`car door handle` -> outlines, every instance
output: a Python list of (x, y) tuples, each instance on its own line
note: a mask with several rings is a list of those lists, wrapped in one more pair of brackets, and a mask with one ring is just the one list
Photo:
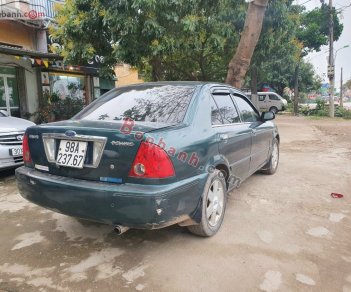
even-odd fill
[(228, 139), (230, 137), (226, 134), (220, 134), (219, 138), (220, 138), (221, 141), (225, 141), (225, 143)]
[(256, 136), (257, 130), (256, 129), (252, 129), (252, 132), (253, 136)]

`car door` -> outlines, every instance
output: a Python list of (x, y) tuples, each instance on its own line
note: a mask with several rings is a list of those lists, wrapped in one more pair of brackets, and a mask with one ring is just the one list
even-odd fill
[(252, 134), (252, 142), (250, 160), (250, 168), (249, 173), (252, 174), (263, 166), (267, 161), (272, 140), (272, 127), (267, 123), (262, 122), (259, 114), (252, 104), (242, 95), (236, 92), (233, 97), (236, 104), (239, 110), (243, 123), (251, 130)]
[(233, 102), (229, 90), (225, 91), (219, 91), (212, 92), (211, 102), (212, 122), (212, 127), (216, 132), (218, 137), (220, 154), (223, 155), (229, 164), (231, 173), (235, 179), (230, 181), (233, 183), (237, 182), (238, 180), (242, 181), (248, 176), (250, 165), (251, 143), (252, 130), (250, 128), (248, 124), (242, 123), (237, 109)]
[(275, 107), (279, 110), (283, 109), (282, 108), (282, 103), (279, 97), (275, 94), (270, 93), (269, 96), (269, 98), (270, 108), (274, 106)]
[(267, 101), (268, 99), (266, 94), (258, 94), (258, 96), (260, 108), (261, 111), (266, 111), (268, 110), (268, 106)]

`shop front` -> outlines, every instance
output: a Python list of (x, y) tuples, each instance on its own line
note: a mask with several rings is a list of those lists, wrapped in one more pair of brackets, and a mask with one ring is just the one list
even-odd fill
[(83, 99), (85, 104), (89, 103), (87, 96), (87, 84), (89, 81), (89, 76), (82, 74), (76, 73), (72, 73), (52, 71), (45, 71), (41, 70), (41, 80), (42, 90), (43, 94), (51, 95), (53, 94), (57, 96), (61, 101), (67, 97)]
[(37, 111), (38, 107), (38, 100), (42, 93), (39, 85), (40, 73), (42, 67), (49, 67), (49, 64), (60, 58), (58, 55), (38, 52), (13, 46), (3, 45), (0, 44), (0, 110), (6, 111), (8, 115), (23, 118), (29, 118), (31, 114)]
[(68, 97), (80, 99), (86, 105), (110, 89), (114, 88), (115, 82), (112, 80), (105, 80), (99, 77), (99, 68), (100, 64), (88, 64), (88, 66), (66, 65), (63, 61), (61, 56), (53, 53), (45, 53), (21, 48), (17, 46), (0, 45), (0, 110), (6, 111), (8, 115), (17, 117), (35, 119), (39, 108), (39, 101), (43, 98), (49, 98), (54, 95), (63, 100)]

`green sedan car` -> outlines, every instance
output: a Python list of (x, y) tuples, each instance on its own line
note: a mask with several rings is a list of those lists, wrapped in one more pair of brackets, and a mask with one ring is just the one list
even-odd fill
[(89, 105), (70, 120), (34, 126), (27, 129), (23, 141), (23, 152), (24, 166), (16, 170), (19, 190), (23, 197), (34, 203), (57, 212), (88, 220), (109, 224), (120, 234), (131, 228), (144, 229), (155, 229), (177, 224), (187, 227), (192, 233), (202, 236), (212, 236), (219, 230), (224, 218), (228, 192), (237, 187), (251, 175), (259, 170), (268, 174), (275, 174), (279, 159), (279, 136), (277, 128), (272, 121), (275, 113), (267, 112), (261, 115), (242, 92), (225, 84), (193, 82), (160, 82), (121, 87), (110, 91)]

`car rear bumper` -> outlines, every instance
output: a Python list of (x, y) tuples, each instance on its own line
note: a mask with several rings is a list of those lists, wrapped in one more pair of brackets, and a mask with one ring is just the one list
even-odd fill
[(22, 196), (28, 200), (43, 207), (71, 216), (108, 224), (125, 226), (130, 228), (157, 229), (184, 221), (192, 217), (197, 210), (207, 174), (203, 174), (174, 183), (165, 185), (114, 184), (88, 181), (56, 176), (26, 167), (16, 169), (16, 174), (19, 190)]

